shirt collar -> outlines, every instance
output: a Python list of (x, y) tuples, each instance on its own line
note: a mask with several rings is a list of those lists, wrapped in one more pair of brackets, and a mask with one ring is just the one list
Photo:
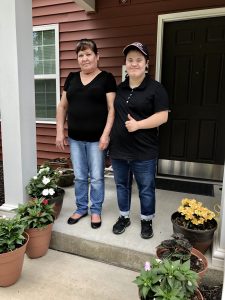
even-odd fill
[[(145, 89), (150, 78), (149, 75), (146, 74), (144, 79), (139, 86), (133, 89), (134, 90), (143, 90)], [(120, 85), (121, 88), (130, 89), (131, 89), (129, 85), (129, 77), (127, 77)]]

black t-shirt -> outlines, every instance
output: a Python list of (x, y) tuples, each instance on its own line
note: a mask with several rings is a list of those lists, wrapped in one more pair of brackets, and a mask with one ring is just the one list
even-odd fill
[(114, 159), (137, 160), (148, 160), (157, 158), (158, 154), (158, 128), (145, 129), (141, 129), (134, 132), (129, 132), (125, 126), (125, 123), (128, 119), (128, 113), (136, 120), (142, 120), (147, 118), (157, 112), (169, 110), (168, 97), (167, 93), (162, 85), (158, 82), (152, 79), (147, 74), (142, 83), (137, 88), (131, 89), (129, 86), (129, 80), (128, 78), (118, 86), (116, 98), (114, 103), (115, 111), (115, 119), (111, 133), (110, 152), (110, 156)]
[(68, 104), (68, 136), (75, 140), (79, 140), (93, 142), (99, 140), (103, 132), (106, 122), (108, 113), (107, 102), (106, 94), (112, 92), (116, 92), (116, 83), (114, 78), (112, 74), (105, 71), (102, 71), (89, 83), (87, 85), (83, 85), (80, 78), (80, 72), (71, 72), (68, 76), (63, 87), (66, 92)]

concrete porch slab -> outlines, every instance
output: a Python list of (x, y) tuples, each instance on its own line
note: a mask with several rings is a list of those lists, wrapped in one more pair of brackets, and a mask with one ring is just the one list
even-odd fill
[[(156, 216), (153, 222), (154, 237), (148, 240), (142, 239), (140, 235), (140, 207), (137, 189), (135, 183), (133, 189), (131, 213), (131, 225), (126, 229), (125, 233), (118, 235), (113, 234), (112, 227), (118, 217), (118, 211), (116, 199), (116, 190), (113, 178), (106, 177), (106, 192), (102, 215), (102, 226), (98, 229), (92, 229), (90, 225), (90, 215), (84, 218), (74, 225), (68, 225), (67, 220), (73, 212), (75, 208), (74, 199), (74, 191), (73, 187), (65, 188), (65, 196), (62, 210), (60, 216), (54, 223), (52, 238), (50, 247), (53, 249), (78, 255), (133, 270), (139, 270), (143, 265), (146, 260), (155, 255), (155, 248), (162, 240), (170, 238), (173, 231), (170, 219), (171, 214), (176, 210), (180, 203), (180, 200), (185, 197), (194, 198), (203, 202), (209, 209), (213, 209), (215, 204), (220, 204), (221, 192), (218, 185), (214, 185), (215, 196), (211, 197), (180, 193), (162, 190), (156, 190)], [(223, 277), (223, 272), (212, 268), (211, 259), (211, 250), (206, 253), (209, 265), (209, 269), (207, 273), (206, 280), (217, 283), (222, 283)]]

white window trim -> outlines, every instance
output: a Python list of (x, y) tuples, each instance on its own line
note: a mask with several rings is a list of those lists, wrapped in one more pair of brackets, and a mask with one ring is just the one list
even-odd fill
[[(54, 78), (56, 81), (56, 108), (60, 100), (60, 81), (59, 62), (59, 24), (49, 24), (51, 25), (47, 25), (35, 26), (33, 27), (33, 31), (34, 31), (55, 30), (55, 53), (56, 69), (56, 73), (51, 75), (52, 74), (44, 75), (45, 80), (49, 75), (49, 78)], [(45, 124), (56, 124), (56, 120), (36, 120), (36, 123)], [(41, 75), (34, 75), (34, 79), (41, 79), (44, 77)]]

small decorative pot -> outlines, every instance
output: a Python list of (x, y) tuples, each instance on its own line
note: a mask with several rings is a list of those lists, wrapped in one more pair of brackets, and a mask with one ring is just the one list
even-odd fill
[(217, 224), (216, 220), (213, 220), (215, 226), (211, 229), (207, 230), (195, 230), (186, 228), (178, 224), (177, 225), (176, 219), (179, 218), (179, 212), (172, 213), (171, 220), (173, 224), (173, 232), (175, 233), (179, 233), (183, 234), (185, 238), (187, 238), (194, 248), (198, 250), (204, 254), (212, 244), (213, 240), (214, 233), (217, 228)]
[(48, 165), (53, 169), (56, 170), (54, 169), (61, 168), (69, 168), (70, 166), (70, 159), (66, 158), (54, 158), (56, 159), (51, 159), (45, 162)]
[(51, 238), (53, 223), (50, 224), (43, 228), (32, 228), (26, 229), (27, 234), (28, 232), (29, 237), (29, 241), (27, 245), (26, 254), (31, 258), (37, 258), (43, 256), (47, 253), (49, 246)]
[(20, 247), (10, 252), (0, 254), (0, 286), (2, 287), (6, 287), (11, 285), (15, 283), (19, 278), (21, 274), (23, 265), (24, 257), (24, 256), (29, 239), (29, 237), (27, 233), (25, 233), (26, 238), (26, 242)]
[(67, 187), (73, 185), (74, 181), (74, 173), (73, 169), (65, 168), (60, 168), (56, 169), (60, 172), (61, 171), (62, 175), (61, 173), (57, 182), (57, 185), (61, 187)]

